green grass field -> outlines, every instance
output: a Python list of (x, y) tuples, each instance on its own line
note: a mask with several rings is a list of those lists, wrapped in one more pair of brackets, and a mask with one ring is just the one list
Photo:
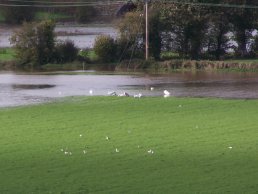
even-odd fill
[[(238, 100), (175, 98), (144, 98), (140, 99), (111, 97), (83, 97), (65, 99), (59, 102), (47, 104), (6, 109), (0, 109), (0, 193), (126, 193), (258, 193), (258, 187), (258, 123), (257, 119), (258, 111), (258, 100)], [(147, 150), (153, 150), (154, 154), (149, 154)], [(110, 140), (105, 140), (107, 135)]]
[(0, 48), (0, 61), (10, 61), (15, 59), (15, 54), (14, 49), (10, 48)]
[(37, 13), (36, 11), (35, 20), (41, 20), (39, 21), (48, 19), (55, 20), (68, 19), (72, 18), (72, 16), (61, 13), (52, 13), (40, 11), (38, 11)]
[(0, 22), (4, 22), (5, 20), (5, 18), (1, 12), (1, 9), (0, 12)]

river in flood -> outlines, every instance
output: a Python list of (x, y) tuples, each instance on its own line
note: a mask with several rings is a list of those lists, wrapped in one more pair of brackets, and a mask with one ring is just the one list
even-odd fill
[[(126, 92), (132, 95), (141, 93), (145, 96), (163, 96), (163, 91), (168, 90), (171, 94), (171, 96), (182, 97), (209, 97), (247, 99), (258, 99), (258, 73), (211, 73), (199, 72), (193, 73), (189, 72), (185, 73), (172, 73), (168, 75), (150, 75), (146, 74), (134, 75), (114, 75), (110, 74), (104, 75), (90, 74), (81, 74), (71, 75), (63, 74), (47, 75), (25, 74), (21, 74), (2, 72), (0, 75), (0, 107), (7, 107), (32, 104), (52, 101), (61, 97), (72, 96), (86, 96), (90, 95), (89, 91), (92, 90), (94, 95), (108, 95), (108, 92), (115, 91), (119, 94), (120, 93)], [(153, 87), (153, 92), (149, 89)]]
[[(77, 26), (62, 25), (58, 25), (56, 26), (55, 31), (57, 35), (57, 41), (62, 41), (69, 40), (73, 41), (76, 47), (81, 48), (92, 48), (96, 37), (100, 35), (108, 35), (114, 38), (117, 36), (117, 31), (113, 26), (107, 25), (103, 25), (99, 24), (99, 25)], [(9, 40), (11, 36), (15, 31), (19, 30), (20, 27), (16, 27), (0, 26), (0, 47), (11, 47), (10, 42)]]

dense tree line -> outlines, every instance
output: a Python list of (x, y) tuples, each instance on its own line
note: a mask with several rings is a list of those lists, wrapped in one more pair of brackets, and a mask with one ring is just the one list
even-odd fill
[[(159, 59), (161, 51), (170, 51), (178, 53), (180, 57), (195, 59), (205, 58), (214, 59), (221, 59), (230, 55), (237, 57), (252, 57), (256, 56), (257, 49), (257, 37), (254, 32), (258, 27), (258, 9), (254, 6), (258, 6), (258, 2), (254, 0), (211, 0), (207, 1), (201, 0), (191, 0), (175, 2), (167, 1), (153, 1), (150, 5), (150, 15), (149, 19), (150, 27), (149, 31), (150, 37), (150, 52), (154, 58)], [(144, 25), (140, 31), (135, 32), (136, 28), (131, 26), (139, 24), (141, 20), (139, 15), (143, 12), (144, 3), (138, 2), (138, 11), (126, 14), (119, 24), (120, 36), (121, 39), (127, 39), (131, 36), (137, 37), (138, 41), (142, 43), (141, 47), (138, 51), (142, 51), (144, 47), (143, 41), (145, 36)]]
[[(96, 21), (96, 19), (103, 19), (107, 18), (107, 15), (103, 16), (101, 15), (109, 13), (111, 18), (116, 14), (111, 6), (105, 6), (105, 4), (101, 4), (102, 2), (101, 0), (100, 2), (93, 0), (56, 0), (53, 2), (50, 0), (45, 0), (41, 1), (31, 0), (28, 1), (24, 0), (12, 1), (14, 0), (1, 0), (0, 10), (0, 14), (4, 17), (4, 23), (11, 24), (22, 24), (25, 20), (26, 22), (38, 20), (42, 20), (41, 16), (44, 12), (43, 20), (48, 19), (54, 19), (58, 21), (73, 21), (81, 23), (86, 23), (92, 21)], [(74, 4), (80, 5), (82, 6), (68, 6)], [(102, 13), (103, 9), (108, 13)], [(90, 5), (89, 3), (95, 4), (97, 5)], [(109, 1), (112, 2), (112, 0)]]
[(35, 68), (39, 68), (43, 65), (49, 63), (63, 63), (70, 62), (76, 59), (78, 51), (73, 42), (69, 41), (61, 42), (56, 41), (56, 36), (54, 32), (55, 22), (49, 20), (38, 22), (38, 23), (34, 22), (28, 23), (25, 22), (19, 30), (14, 33), (10, 39), (11, 44), (13, 44), (18, 62), (18, 66), (24, 67), (29, 66)]

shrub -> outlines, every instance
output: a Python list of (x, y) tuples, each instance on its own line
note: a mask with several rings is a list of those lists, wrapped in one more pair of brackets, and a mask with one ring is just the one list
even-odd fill
[(55, 62), (58, 63), (63, 63), (70, 62), (74, 61), (77, 57), (78, 52), (78, 48), (74, 45), (74, 42), (70, 40), (66, 40), (65, 42), (60, 42), (56, 44), (55, 48), (54, 57), (53, 57)]
[(113, 38), (109, 36), (103, 35), (99, 36), (95, 39), (94, 47), (94, 50), (96, 54), (101, 62), (112, 62), (116, 60), (116, 49), (117, 47), (115, 42)]

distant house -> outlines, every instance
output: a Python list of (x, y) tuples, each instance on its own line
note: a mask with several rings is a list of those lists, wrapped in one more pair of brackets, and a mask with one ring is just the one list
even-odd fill
[(128, 2), (120, 7), (116, 14), (117, 17), (119, 17), (123, 16), (128, 12), (135, 10), (137, 7), (132, 1), (128, 1)]

